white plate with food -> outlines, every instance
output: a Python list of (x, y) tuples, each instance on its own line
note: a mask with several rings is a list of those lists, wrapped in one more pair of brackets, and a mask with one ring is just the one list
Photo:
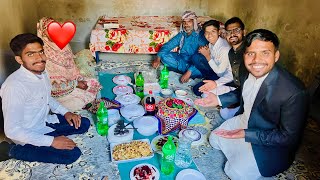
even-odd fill
[[(162, 146), (167, 142), (168, 138), (168, 136), (166, 135), (160, 135), (156, 136), (156, 137), (152, 139), (151, 144), (151, 148), (152, 146), (153, 151), (161, 154), (162, 152)], [(178, 138), (174, 136), (173, 137), (173, 141), (177, 147), (178, 144)]]
[(175, 179), (176, 180), (206, 180), (205, 176), (200, 172), (196, 170), (192, 169), (185, 169), (181, 171), (177, 174), (177, 175)]
[(133, 180), (141, 180), (139, 179), (148, 180), (159, 180), (160, 176), (159, 170), (154, 166), (150, 164), (146, 163), (141, 163), (143, 164), (139, 164), (133, 167), (130, 172), (130, 179)]
[(111, 143), (110, 145), (111, 155), (111, 159), (113, 162), (120, 163), (135, 161), (139, 160), (143, 160), (153, 158), (154, 154), (150, 145), (150, 143), (149, 139), (141, 139), (137, 140), (134, 140), (126, 142), (116, 143)]
[(117, 95), (133, 94), (131, 93), (133, 93), (133, 89), (129, 86), (121, 85), (117, 85), (119, 86), (115, 86), (113, 89), (113, 93)]
[(120, 95), (115, 98), (115, 100), (119, 102), (123, 105), (126, 106), (124, 105), (134, 104), (138, 104), (140, 101), (141, 100), (140, 97), (134, 94), (127, 94), (123, 95)]
[(123, 75), (118, 75), (116, 76), (112, 79), (115, 84), (120, 85), (126, 85), (131, 83), (131, 78), (129, 76)]

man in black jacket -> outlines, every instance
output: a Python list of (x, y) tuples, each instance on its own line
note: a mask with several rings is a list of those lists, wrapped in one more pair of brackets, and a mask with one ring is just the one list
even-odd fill
[[(237, 92), (232, 92), (219, 97), (224, 106), (225, 105), (238, 101), (240, 96), (240, 108), (235, 117), (227, 120), (219, 127), (211, 133), (209, 140), (211, 145), (215, 148), (222, 150), (227, 159), (225, 170), (226, 174), (232, 179), (257, 179), (263, 176), (267, 177), (275, 175), (286, 170), (292, 163), (302, 135), (306, 118), (308, 103), (308, 97), (303, 84), (294, 76), (287, 71), (276, 64), (280, 56), (279, 47), (279, 40), (277, 36), (270, 31), (263, 29), (258, 29), (248, 34), (244, 43), (246, 48), (244, 55), (244, 63), (246, 68), (249, 72), (240, 72), (240, 87)], [(217, 97), (209, 92), (206, 98), (196, 100), (195, 103), (202, 106), (213, 106), (218, 105)]]

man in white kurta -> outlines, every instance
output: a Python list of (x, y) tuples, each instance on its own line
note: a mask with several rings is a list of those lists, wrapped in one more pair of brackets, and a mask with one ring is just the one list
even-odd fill
[(208, 46), (200, 47), (199, 52), (191, 57), (192, 62), (196, 68), (200, 71), (204, 80), (193, 87), (193, 91), (195, 95), (200, 96), (203, 91), (209, 91), (217, 95), (223, 94), (235, 89), (225, 84), (232, 82), (233, 78), (231, 66), (229, 60), (228, 53), (231, 47), (226, 40), (220, 37), (220, 29), (219, 21), (211, 20), (203, 23), (204, 35), (209, 42)]
[[(212, 132), (209, 139), (210, 143), (213, 147), (221, 150), (225, 155), (227, 159), (225, 166), (225, 173), (232, 179), (246, 179), (251, 180), (274, 176), (284, 171), (289, 168), (293, 161), (301, 139), (306, 118), (308, 101), (308, 95), (302, 82), (297, 78), (275, 63), (279, 60), (280, 55), (279, 48), (279, 39), (273, 32), (263, 29), (257, 29), (248, 34), (245, 40), (245, 44), (244, 63), (247, 70), (240, 71), (240, 86), (236, 91), (228, 93), (219, 97), (223, 106), (240, 101), (240, 108), (235, 117), (227, 120), (219, 127)], [(217, 106), (219, 103), (217, 96), (206, 91), (207, 98), (194, 100), (196, 105), (205, 106)]]
[[(223, 151), (228, 160), (225, 166), (225, 173), (232, 179), (256, 179), (261, 177), (259, 170), (256, 163), (250, 143), (246, 142), (244, 138), (238, 139), (228, 139), (220, 137), (212, 132), (210, 135), (209, 140), (210, 144), (215, 148)], [(247, 129), (248, 125), (248, 121), (250, 114), (252, 106), (256, 98), (258, 92), (262, 83), (268, 74), (258, 79), (257, 79), (252, 75), (250, 73), (248, 78), (244, 83), (242, 95), (244, 103), (244, 113), (227, 120), (219, 127), (217, 129), (231, 130), (238, 129)]]

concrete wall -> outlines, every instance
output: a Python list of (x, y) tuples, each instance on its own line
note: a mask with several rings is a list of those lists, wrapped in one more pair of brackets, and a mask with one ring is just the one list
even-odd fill
[(280, 62), (288, 69), (297, 76), (301, 78), (307, 85), (311, 83), (316, 73), (320, 73), (320, 49), (318, 44), (320, 39), (320, 16), (318, 16), (320, 4), (320, 0), (299, 0), (301, 1), (283, 0), (276, 1), (268, 0), (256, 0), (252, 1), (248, 0), (229, 0), (227, 1), (218, 1), (215, 3), (210, 3), (208, 14), (213, 17), (221, 17), (222, 20), (226, 20), (233, 16), (239, 16), (245, 23), (249, 31), (259, 28), (263, 28), (268, 29), (276, 33), (280, 39), (280, 49), (281, 55)]
[(9, 43), (12, 38), (16, 35), (21, 33), (28, 32), (34, 33), (36, 32), (35, 28), (38, 17), (37, 12), (36, 0), (0, 0), (0, 8), (1, 6), (0, 15), (0, 86), (6, 77), (19, 67), (14, 59), (13, 54), (9, 47)]
[[(302, 0), (295, 2), (291, 0), (281, 0), (277, 1), (265, 0), (230, 0), (226, 1), (216, 0), (129, 0), (80, 0), (76, 1), (70, 0), (0, 0), (1, 12), (0, 21), (1, 25), (0, 32), (0, 51), (8, 51), (8, 41), (15, 35), (22, 32), (36, 32), (36, 21), (44, 16), (50, 16), (60, 21), (72, 20), (77, 26), (77, 32), (71, 43), (72, 46), (75, 51), (88, 47), (90, 32), (99, 16), (103, 15), (112, 16), (164, 15), (180, 15), (185, 10), (190, 9), (197, 12), (198, 15), (208, 15), (220, 20), (224, 21), (233, 16), (238, 16), (244, 20), (248, 30), (252, 30), (256, 28), (266, 28), (273, 31), (279, 35), (281, 42), (281, 63), (286, 66), (289, 70), (301, 78), (308, 84), (312, 79), (316, 73), (320, 71), (320, 48), (318, 48), (320, 23), (319, 17), (317, 14), (317, 7), (320, 7), (320, 1), (316, 0)], [(0, 85), (7, 74), (2, 72), (11, 68), (3, 62), (8, 59), (0, 55)]]

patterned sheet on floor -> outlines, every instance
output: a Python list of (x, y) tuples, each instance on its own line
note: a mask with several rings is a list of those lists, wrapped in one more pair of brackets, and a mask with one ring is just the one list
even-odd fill
[[(70, 137), (77, 143), (83, 154), (75, 163), (68, 165), (61, 165), (44, 163), (28, 162), (17, 160), (8, 160), (0, 163), (0, 180), (5, 179), (55, 179), (59, 180), (80, 179), (101, 179), (106, 176), (112, 180), (120, 179), (119, 172), (116, 164), (112, 163), (110, 159), (109, 144), (104, 136), (102, 137), (97, 134), (93, 120), (88, 132), (82, 135), (75, 135)], [(319, 137), (320, 131), (316, 122), (311, 120), (308, 123), (302, 145), (292, 166), (286, 171), (273, 178), (278, 179), (320, 179), (319, 162), (320, 156), (319, 151), (320, 141)], [(223, 180), (228, 178), (223, 171), (225, 159), (224, 155), (219, 151), (214, 149), (207, 143), (192, 149), (193, 159), (199, 169), (205, 176), (208, 180), (215, 179)], [(134, 72), (138, 70), (146, 70), (150, 69), (149, 64), (144, 61), (129, 62), (125, 64), (110, 63), (104, 62), (98, 66), (98, 70), (110, 73), (118, 73)], [(205, 121), (204, 125), (194, 125), (195, 128), (205, 135), (209, 135), (210, 131), (219, 125), (222, 121), (217, 109), (203, 108), (197, 108), (205, 117)], [(180, 84), (178, 80), (181, 75), (174, 73), (170, 73), (169, 84), (174, 88), (182, 88), (191, 93), (191, 88), (198, 80), (193, 80), (186, 84)], [(92, 115), (86, 111), (81, 111), (80, 114), (92, 120)], [(197, 97), (192, 96), (193, 99)]]

